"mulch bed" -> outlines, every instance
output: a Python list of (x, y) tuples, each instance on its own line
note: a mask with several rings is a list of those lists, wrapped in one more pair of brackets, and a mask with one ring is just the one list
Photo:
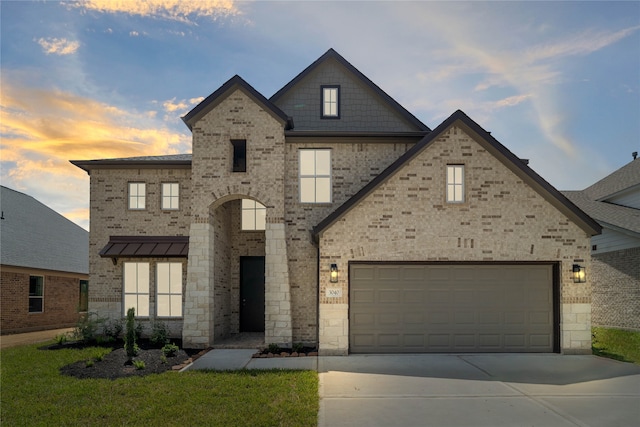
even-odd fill
[[(196, 359), (210, 350), (180, 349), (174, 355), (163, 359), (162, 349), (154, 348), (145, 342), (138, 342), (140, 350), (133, 360), (144, 362), (145, 366), (143, 369), (138, 369), (133, 365), (128, 363), (128, 358), (122, 345), (116, 344), (112, 345), (113, 350), (98, 361), (91, 359), (93, 363), (83, 360), (65, 366), (60, 369), (61, 374), (83, 379), (92, 378), (98, 378), (114, 380), (120, 378), (142, 376), (170, 371), (178, 371)], [(71, 343), (41, 347), (41, 350), (54, 350), (64, 348), (83, 348), (83, 343)]]
[(268, 348), (254, 354), (252, 358), (263, 358), (286, 357), (297, 357), (318, 356), (317, 348), (312, 347), (304, 347), (295, 351), (290, 348), (281, 348), (275, 353), (269, 350)]

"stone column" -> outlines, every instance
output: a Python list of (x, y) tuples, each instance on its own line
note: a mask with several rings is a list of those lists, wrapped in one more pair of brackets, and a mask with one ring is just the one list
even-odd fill
[(265, 344), (274, 343), (289, 347), (292, 343), (292, 324), (290, 287), (288, 274), (287, 251), (285, 236), (285, 223), (267, 223), (265, 233), (266, 240), (265, 255)]
[(213, 340), (213, 277), (213, 227), (208, 223), (192, 223), (190, 227), (189, 248), (189, 256), (187, 274), (187, 279), (183, 317), (183, 347), (190, 348), (205, 348), (212, 344)]

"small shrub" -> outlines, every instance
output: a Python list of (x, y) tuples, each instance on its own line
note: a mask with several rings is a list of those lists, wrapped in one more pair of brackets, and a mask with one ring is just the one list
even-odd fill
[(141, 370), (145, 368), (146, 366), (144, 361), (140, 360), (135, 360), (134, 359), (133, 364), (137, 370)]
[(99, 362), (103, 360), (105, 356), (109, 353), (109, 350), (102, 349), (98, 349), (94, 356), (95, 361), (97, 361)]
[(169, 339), (169, 331), (167, 326), (164, 322), (160, 321), (155, 321), (152, 326), (151, 336), (150, 337), (150, 341), (154, 346), (161, 347), (168, 343)]
[(167, 362), (167, 357), (163, 354), (161, 354), (160, 359), (162, 364), (166, 364)]
[(54, 339), (57, 345), (62, 345), (67, 342), (67, 334), (65, 333), (57, 335), (56, 335)]
[(275, 343), (270, 343), (268, 347), (269, 352), (276, 354), (276, 353), (280, 353), (280, 349), (279, 345)]
[(87, 313), (86, 315), (81, 317), (74, 330), (73, 333), (74, 338), (85, 343), (93, 342), (96, 340), (97, 332), (100, 326), (105, 320), (104, 318), (99, 318), (96, 313)]
[(112, 337), (113, 341), (117, 341), (123, 330), (123, 324), (121, 319), (110, 319), (105, 322), (103, 329), (103, 334), (108, 337)]
[(162, 352), (165, 357), (170, 357), (175, 356), (176, 352), (180, 349), (179, 348), (178, 346), (172, 343), (168, 343), (162, 348)]
[(294, 352), (301, 352), (304, 347), (305, 346), (301, 343), (294, 343), (292, 346), (293, 353)]
[(134, 330), (136, 341), (137, 341), (141, 339), (144, 331), (144, 328), (142, 324), (141, 323), (137, 323)]
[(94, 360), (90, 359), (85, 362), (85, 366), (88, 368), (94, 366)]

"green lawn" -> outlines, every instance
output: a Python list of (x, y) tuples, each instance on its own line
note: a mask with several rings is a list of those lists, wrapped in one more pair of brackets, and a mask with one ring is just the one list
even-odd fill
[(317, 426), (318, 399), (318, 374), (313, 371), (253, 371), (219, 372), (193, 371), (181, 373), (173, 372), (116, 380), (81, 379), (59, 375), (59, 368), (72, 362), (89, 359), (97, 352), (97, 348), (54, 350), (38, 350), (38, 344), (1, 350), (0, 354), (1, 372), (1, 421), (3, 426), (43, 425), (74, 426), (110, 425), (145, 426), (153, 425), (174, 426)]
[(640, 364), (640, 332), (606, 328), (594, 327), (592, 330), (593, 337), (592, 346), (593, 354), (618, 360)]

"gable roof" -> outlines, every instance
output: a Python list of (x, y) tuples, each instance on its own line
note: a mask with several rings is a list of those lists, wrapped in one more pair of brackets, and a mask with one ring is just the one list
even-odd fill
[(597, 182), (583, 190), (592, 200), (602, 200), (613, 196), (632, 187), (640, 186), (640, 160), (634, 160)]
[(528, 166), (525, 161), (521, 160), (464, 113), (459, 109), (424, 138), (401, 156), (393, 163), (352, 197), (340, 206), (332, 213), (318, 224), (312, 231), (315, 241), (319, 239), (321, 233), (337, 221), (379, 186), (392, 176), (406, 164), (434, 142), (442, 133), (455, 124), (459, 125), (489, 152), (549, 202), (574, 222), (589, 235), (595, 235), (601, 233), (601, 226)]
[(380, 88), (351, 64), (332, 48), (330, 49), (300, 73), (270, 98), (271, 102), (275, 103), (312, 72), (319, 67), (325, 62), (331, 59), (335, 60), (343, 66), (359, 81), (375, 93), (394, 110), (398, 114), (414, 126), (420, 131), (429, 132), (430, 128), (423, 123)]
[(640, 188), (640, 160), (634, 160), (592, 185), (581, 191), (564, 191), (563, 194), (605, 227), (610, 228), (640, 238), (640, 209), (607, 202), (611, 197), (633, 188)]
[(602, 225), (609, 228), (640, 238), (640, 210), (633, 208), (595, 200), (591, 199), (585, 191), (563, 191), (563, 194)]
[(3, 215), (0, 221), (0, 261), (1, 265), (76, 273), (88, 274), (89, 266), (89, 233), (85, 230), (32, 197), (0, 185), (0, 207)]
[(192, 130), (193, 125), (201, 118), (213, 109), (229, 95), (236, 90), (241, 90), (250, 97), (257, 103), (264, 107), (264, 109), (281, 122), (287, 125), (287, 129), (293, 127), (292, 120), (280, 109), (256, 90), (238, 75), (235, 75), (201, 102), (182, 118), (186, 125)]

